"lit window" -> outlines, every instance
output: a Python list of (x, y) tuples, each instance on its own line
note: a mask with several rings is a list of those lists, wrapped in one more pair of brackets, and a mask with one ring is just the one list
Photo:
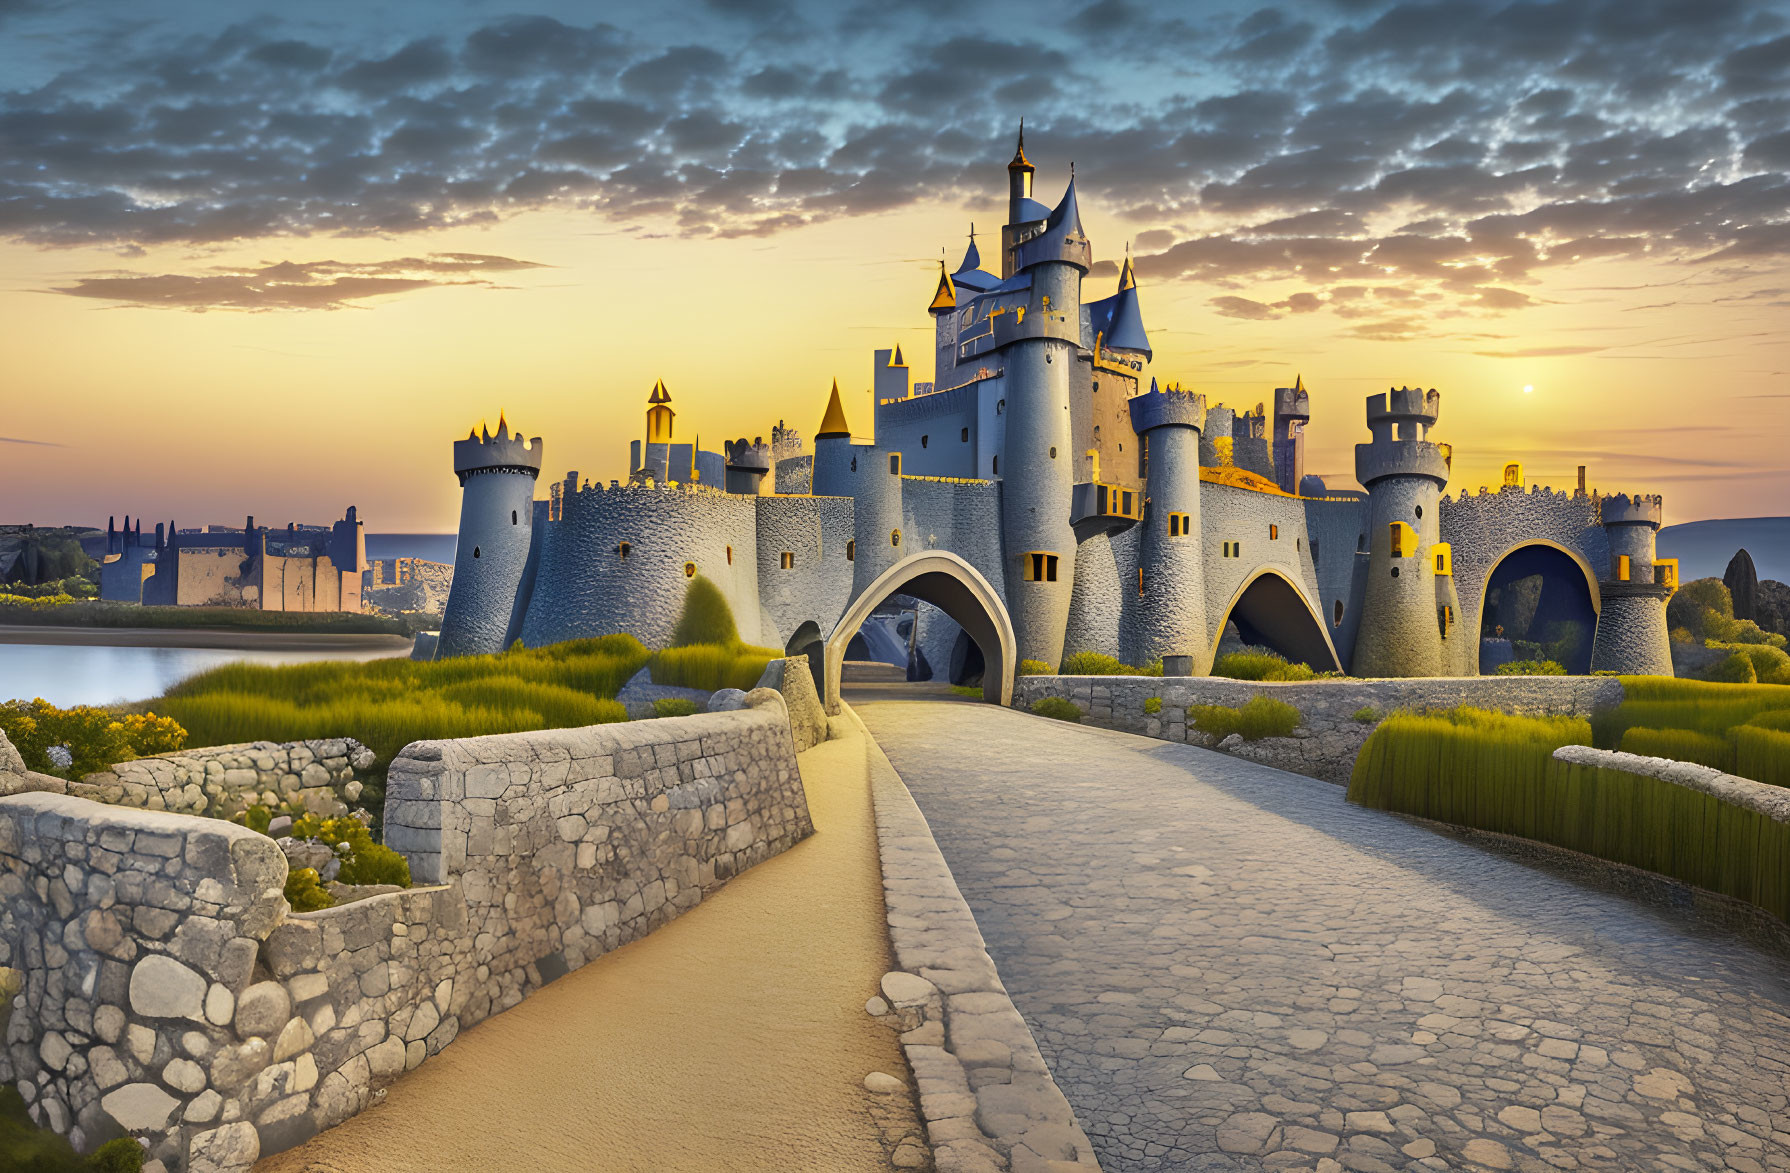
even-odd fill
[(1630, 579), (1631, 568), (1630, 557), (1626, 555), (1616, 555), (1614, 561), (1614, 578), (1618, 581), (1626, 581)]
[(1269, 534), (1270, 540), (1278, 540), (1278, 526), (1275, 524), (1271, 524), (1269, 528), (1270, 532)]
[(727, 565), (731, 565), (733, 562), (733, 550), (730, 545), (725, 548)]
[(1144, 570), (1141, 566), (1137, 572), (1137, 593), (1140, 598), (1144, 596), (1145, 592), (1145, 574)]
[(846, 544), (845, 556), (847, 561), (855, 561), (855, 540), (848, 540)]
[(631, 551), (631, 544), (625, 541), (619, 543), (616, 549), (619, 559), (624, 560), (628, 557)]
[(1417, 533), (1405, 522), (1390, 522), (1389, 527), (1389, 555), (1394, 558), (1412, 557), (1418, 553)]
[(684, 573), (687, 578), (693, 578), (697, 572), (697, 568), (695, 562), (686, 562), (684, 565)]
[(899, 529), (891, 530), (891, 537), (890, 539), (892, 547), (899, 547), (901, 540), (901, 534)]
[(1024, 576), (1026, 581), (1054, 582), (1058, 580), (1058, 570), (1059, 558), (1057, 554), (1046, 552), (1031, 552), (1025, 555)]
[(1452, 576), (1452, 567), (1451, 546), (1447, 543), (1436, 543), (1432, 548), (1434, 557), (1435, 571), (1436, 576)]
[(780, 556), (780, 563), (781, 569), (788, 570), (793, 569), (794, 563), (794, 557), (793, 552), (787, 551), (783, 551)]
[(1452, 605), (1443, 605), (1438, 608), (1438, 618), (1440, 634), (1444, 637), (1448, 636), (1454, 625), (1454, 615)]
[(1179, 537), (1191, 535), (1191, 519), (1189, 514), (1183, 513), (1170, 513), (1168, 521), (1169, 537)]

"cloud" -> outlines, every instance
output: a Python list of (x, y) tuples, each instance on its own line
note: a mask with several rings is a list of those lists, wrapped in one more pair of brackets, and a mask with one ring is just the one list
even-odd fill
[[(5, 436), (0, 436), (0, 443), (29, 446), (66, 447), (66, 445), (54, 442)], [(0, 5), (0, 16), (4, 16), (4, 8)]]
[(1561, 346), (1557, 347), (1540, 347), (1509, 350), (1484, 350), (1472, 352), (1476, 357), (1499, 358), (1517, 358), (1562, 357), (1599, 353), (1610, 348), (1591, 346)]
[(485, 275), (548, 267), (536, 263), (485, 254), (443, 253), (374, 262), (277, 262), (249, 270), (231, 270), (194, 274), (113, 274), (84, 277), (49, 292), (146, 308), (170, 308), (201, 312), (211, 310), (335, 310), (371, 298), (448, 285), (499, 287)]
[(1266, 320), (1275, 319), (1280, 316), (1271, 305), (1238, 296), (1221, 296), (1211, 300), (1212, 307), (1222, 316), (1250, 320)]

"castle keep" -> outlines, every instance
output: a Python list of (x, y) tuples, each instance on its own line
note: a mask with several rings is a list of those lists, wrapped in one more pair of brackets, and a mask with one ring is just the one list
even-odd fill
[(439, 654), (472, 654), (621, 631), (662, 646), (676, 624), (686, 579), (702, 573), (729, 597), (744, 640), (799, 652), (826, 643), (831, 662), (887, 598), (912, 609), (910, 674), (958, 681), (984, 674), (985, 693), (1002, 698), (1019, 659), (1058, 666), (1066, 654), (1089, 651), (1208, 674), (1226, 634), (1320, 668), (1367, 676), (1469, 676), (1481, 672), (1502, 585), (1535, 574), (1579, 604), (1594, 630), (1568, 669), (1671, 674), (1664, 615), (1677, 566), (1654, 557), (1660, 498), (1615, 496), (1528, 489), (1516, 464), (1498, 490), (1447, 497), (1452, 448), (1432, 438), (1442, 412), (1439, 392), (1400, 387), (1366, 400), (1367, 441), (1356, 448), (1357, 490), (1333, 490), (1303, 469), (1312, 395), (1300, 379), (1253, 409), (1237, 410), (1147, 374), (1153, 354), (1129, 257), (1107, 297), (1083, 301), (1093, 250), (1081, 223), (1074, 175), (1053, 207), (1036, 200), (1022, 138), (1008, 169), (1010, 195), (996, 263), (986, 269), (975, 235), (955, 271), (942, 262), (928, 312), (934, 321), (934, 381), (915, 383), (900, 347), (874, 352), (872, 441), (854, 437), (835, 381), (809, 453), (780, 421), (770, 444), (741, 437), (716, 455), (674, 438), (675, 407), (663, 382), (649, 396), (645, 435), (632, 444), (630, 480), (594, 485), (571, 472), (535, 501), (543, 447), (500, 428), (455, 443), (455, 469), (465, 491), (455, 574)]

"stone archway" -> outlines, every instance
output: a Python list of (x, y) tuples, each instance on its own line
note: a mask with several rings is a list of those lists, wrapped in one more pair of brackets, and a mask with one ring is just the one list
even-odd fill
[[(1541, 577), (1542, 596), (1536, 601), (1537, 619), (1567, 619), (1584, 625), (1584, 641), (1572, 663), (1562, 663), (1571, 675), (1588, 672), (1595, 629), (1603, 604), (1596, 574), (1578, 551), (1544, 538), (1527, 538), (1512, 545), (1493, 559), (1483, 581), (1477, 584), (1477, 609), (1472, 630), (1476, 639), (1484, 638), (1487, 600), (1495, 587), (1515, 578)], [(1473, 660), (1477, 671), (1481, 658), (1476, 654)]]
[(1342, 664), (1320, 615), (1296, 584), (1274, 569), (1262, 568), (1250, 576), (1225, 605), (1214, 628), (1208, 663), (1215, 663), (1226, 625), (1234, 620), (1247, 641), (1267, 646), (1291, 662), (1302, 662), (1319, 671), (1342, 671)]
[(983, 677), (983, 699), (1005, 706), (1010, 703), (1017, 660), (1017, 644), (1009, 614), (993, 586), (971, 564), (950, 551), (930, 550), (912, 555), (885, 570), (851, 603), (826, 641), (824, 684), (828, 712), (839, 712), (839, 681), (848, 644), (877, 606), (896, 592), (933, 604), (959, 625), (980, 648), (986, 665)]

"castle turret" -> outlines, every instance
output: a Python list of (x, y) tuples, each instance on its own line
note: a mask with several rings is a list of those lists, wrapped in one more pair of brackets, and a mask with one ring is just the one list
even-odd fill
[(826, 411), (815, 436), (811, 493), (816, 496), (850, 496), (853, 491), (853, 477), (855, 458), (850, 429), (845, 416), (836, 378), (833, 383)]
[(1297, 376), (1293, 388), (1276, 388), (1274, 394), (1273, 447), (1274, 479), (1285, 492), (1299, 494), (1304, 478), (1305, 448), (1305, 429), (1310, 419), (1310, 400), (1301, 377)]
[(1049, 212), (1031, 198), (1035, 169), (1024, 153), (1024, 126), (1021, 118), (1015, 155), (1008, 165), (1009, 183), (1009, 208), (1007, 222), (1002, 229), (1002, 261), (1001, 276), (1003, 280), (1011, 276), (1018, 267), (1014, 261), (1014, 247), (1022, 237), (1022, 227), (1045, 218)]
[(498, 653), (508, 646), (520, 628), (520, 588), (533, 540), (533, 487), (541, 469), (543, 445), (539, 436), (528, 442), (519, 433), (512, 436), (502, 416), (496, 436), (484, 429), (454, 443), (454, 465), (463, 493), (454, 576), (445, 610), (438, 648), (440, 656)]
[(1268, 433), (1268, 419), (1265, 404), (1258, 403), (1253, 411), (1239, 412), (1234, 418), (1232, 431), (1233, 439), (1233, 460), (1236, 466), (1269, 480), (1273, 479), (1274, 469)]
[(744, 437), (732, 442), (724, 442), (726, 461), (725, 481), (727, 494), (756, 496), (761, 493), (762, 483), (772, 466), (771, 449), (759, 437), (749, 442)]
[(1057, 666), (1061, 659), (1071, 597), (1077, 541), (1071, 524), (1074, 474), (1070, 384), (1080, 345), (1081, 281), (1091, 266), (1090, 246), (1080, 221), (1073, 174), (1064, 195), (1039, 232), (1027, 236), (1014, 247), (1014, 300), (1001, 315), (993, 333), (1005, 372), (1007, 421), (1002, 459), (1002, 520), (1007, 599), (1021, 657)]
[(1350, 669), (1352, 675), (1370, 677), (1440, 676), (1471, 670), (1457, 649), (1462, 641), (1476, 642), (1477, 633), (1458, 629), (1459, 608), (1449, 548), (1439, 539), (1439, 499), (1450, 473), (1451, 449), (1425, 438), (1439, 417), (1439, 392), (1404, 388), (1368, 398), (1366, 415), (1373, 441), (1356, 447), (1356, 475), (1369, 497), (1369, 527), (1366, 581), (1360, 630)]
[(1212, 648), (1207, 625), (1201, 521), (1200, 444), (1206, 417), (1205, 396), (1176, 389), (1137, 395), (1128, 401), (1132, 424), (1145, 443), (1148, 459), (1137, 609), (1141, 639), (1139, 661), (1145, 663), (1163, 655), (1191, 656), (1196, 676), (1210, 672)]
[(853, 597), (863, 593), (879, 575), (913, 551), (914, 546), (903, 532), (902, 453), (871, 446), (857, 446), (852, 449), (850, 469), (854, 540), (853, 565)]
[(1656, 561), (1656, 536), (1664, 518), (1662, 497), (1623, 494), (1600, 499), (1601, 520), (1610, 550), (1610, 563), (1599, 582), (1600, 608), (1591, 660), (1591, 670), (1640, 675), (1673, 675), (1665, 605), (1676, 587), (1676, 561)]
[(878, 405), (894, 400), (906, 399), (911, 392), (910, 369), (903, 356), (899, 344), (892, 349), (881, 349), (874, 351), (873, 393)]

